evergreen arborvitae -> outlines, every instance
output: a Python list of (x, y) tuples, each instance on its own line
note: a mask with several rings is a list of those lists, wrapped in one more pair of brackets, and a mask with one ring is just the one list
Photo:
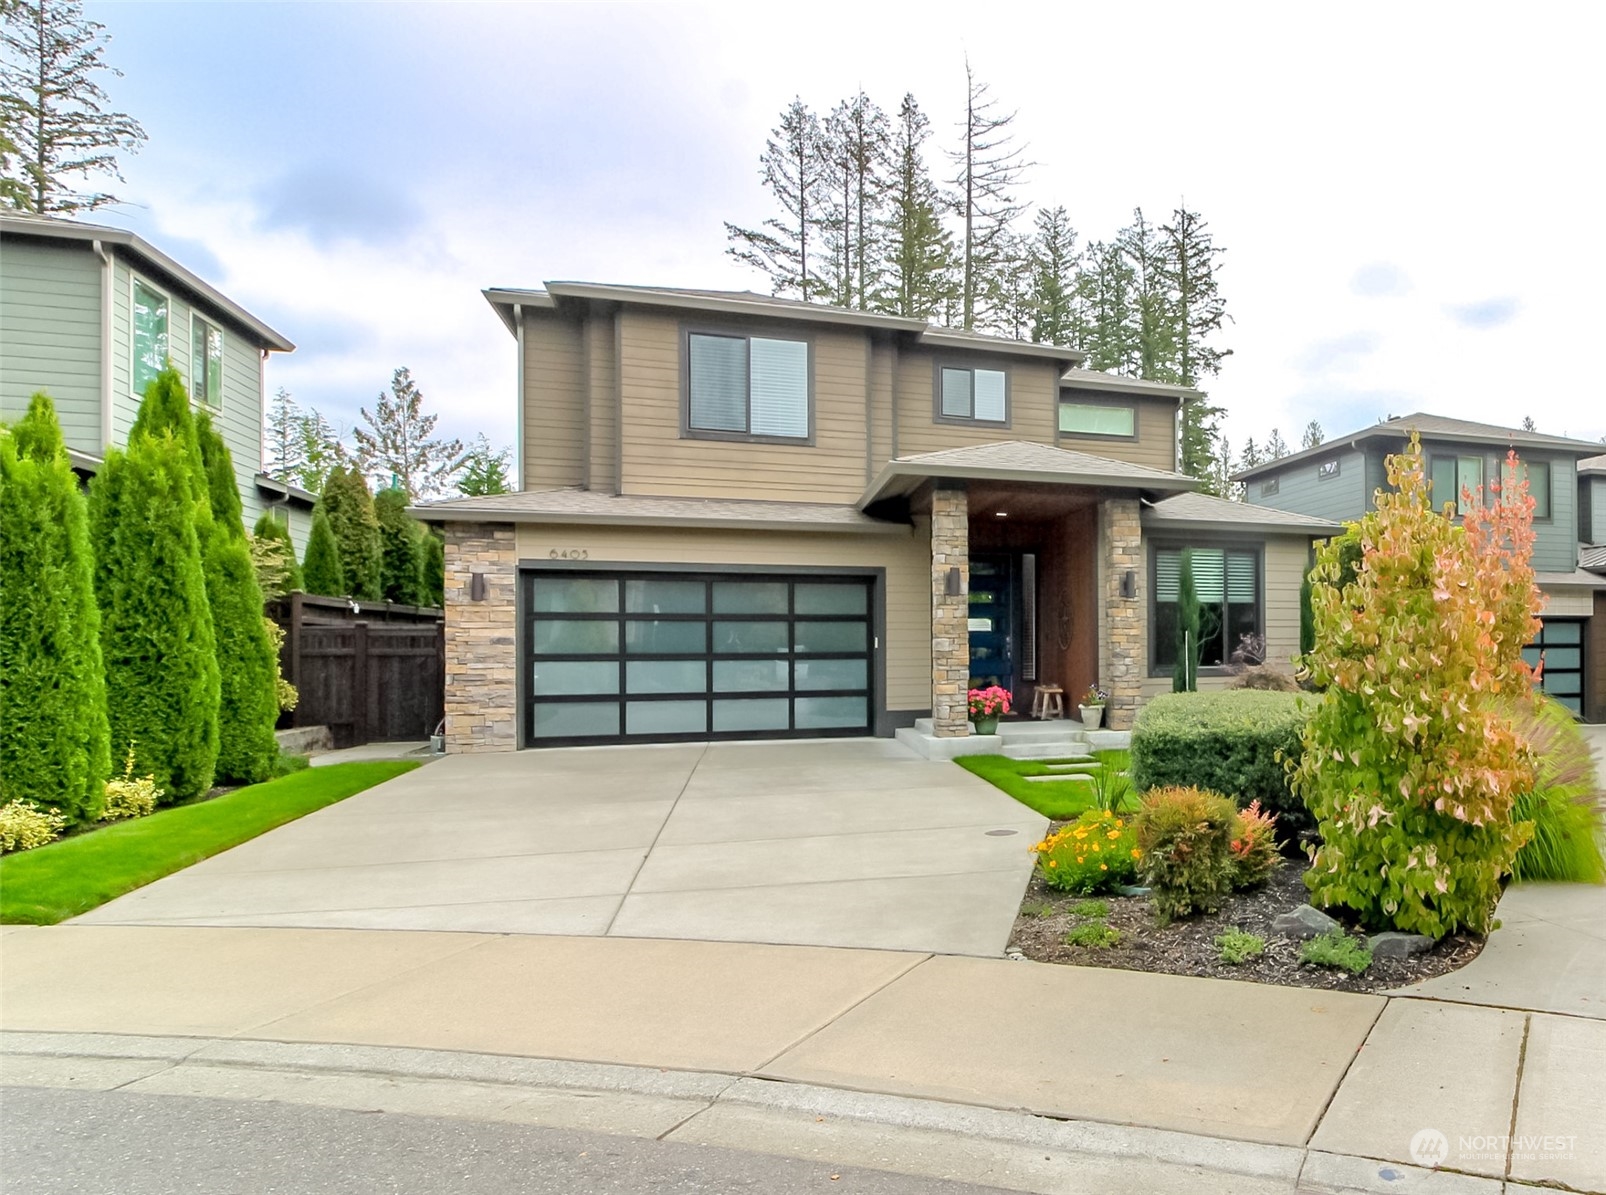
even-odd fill
[(242, 521), (241, 504), (229, 450), (212, 425), (209, 415), (202, 411), (197, 421), (197, 435), (205, 468), (213, 524), (204, 555), (207, 594), (212, 616), (221, 681), (217, 775), (222, 779), (252, 784), (270, 778), (278, 753), (274, 730), (279, 711), (277, 696), (278, 660), (264, 617), (263, 603)]
[(304, 592), (315, 595), (333, 597), (346, 596), (347, 592), (337, 543), (327, 515), (321, 508), (315, 510), (301, 572)]
[(212, 618), (208, 605), (194, 476), (187, 447), (170, 433), (159, 436), (134, 435), (126, 452), (112, 447), (91, 487), (89, 504), (112, 750), (121, 755), (133, 743), (136, 774), (153, 774), (166, 804), (199, 796), (211, 788), (217, 763), (220, 681)]
[(372, 496), (365, 478), (355, 467), (333, 469), (317, 504), (326, 516), (338, 547), (342, 577), (349, 595), (359, 600), (378, 600), (380, 596), (380, 534)]
[(423, 538), (423, 548), (422, 593), (424, 606), (440, 609), (444, 604), (444, 542), (436, 532), (428, 530)]
[(374, 506), (380, 530), (381, 550), (381, 595), (386, 601), (417, 606), (424, 604), (422, 588), (423, 549), (420, 539), (420, 526), (406, 513), (407, 499), (404, 491), (388, 487), (376, 496)]
[(110, 762), (105, 689), (86, 505), (70, 466), (53, 406), (46, 395), (36, 394), (10, 440), (0, 439), (0, 804), (22, 799), (59, 811), (73, 821), (93, 821), (101, 810)]
[(129, 444), (138, 436), (158, 437), (169, 433), (182, 447), (195, 499), (199, 506), (197, 530), (203, 542), (210, 531), (212, 505), (208, 492), (208, 472), (202, 455), (196, 419), (192, 414), (190, 400), (182, 379), (175, 367), (169, 364), (148, 385), (129, 435)]
[(1201, 653), (1200, 640), (1201, 616), (1193, 574), (1191, 550), (1184, 550), (1181, 555), (1178, 583), (1176, 649), (1176, 662), (1173, 675), (1173, 691), (1188, 692), (1196, 690), (1199, 662)]
[(257, 540), (271, 540), (281, 545), (285, 568), (282, 586), (285, 593), (304, 590), (300, 565), (295, 557), (293, 541), (288, 526), (277, 518), (271, 511), (264, 511), (256, 523), (252, 533)]

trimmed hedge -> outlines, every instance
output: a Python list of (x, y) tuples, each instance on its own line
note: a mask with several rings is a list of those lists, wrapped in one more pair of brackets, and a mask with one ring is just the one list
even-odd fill
[(313, 595), (333, 597), (347, 596), (348, 592), (339, 554), (339, 547), (327, 516), (322, 509), (314, 509), (304, 560), (301, 569), (301, 581), (305, 592)]
[(1297, 759), (1301, 751), (1301, 735), (1309, 711), (1301, 705), (1303, 694), (1248, 690), (1161, 694), (1140, 712), (1131, 739), (1131, 779), (1141, 793), (1155, 788), (1196, 786), (1232, 795), (1242, 807), (1257, 799), (1265, 809), (1277, 814), (1283, 833), (1291, 834), (1314, 828), (1314, 820), (1290, 789), (1284, 764), (1276, 757), (1280, 750), (1287, 759)]
[(405, 512), (409, 500), (401, 489), (386, 488), (375, 497), (374, 503), (381, 545), (380, 579), (381, 595), (386, 601), (407, 605), (423, 606), (423, 547), (420, 541), (421, 526)]
[(339, 551), (342, 578), (350, 596), (362, 601), (381, 600), (381, 550), (380, 527), (375, 511), (373, 498), (363, 474), (354, 466), (334, 468), (326, 481), (317, 506), (326, 516)]

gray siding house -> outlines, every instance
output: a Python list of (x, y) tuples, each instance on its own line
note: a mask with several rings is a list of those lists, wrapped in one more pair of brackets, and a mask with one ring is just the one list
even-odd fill
[(196, 409), (208, 410), (231, 450), (248, 528), (268, 508), (289, 522), (299, 551), (309, 526), (311, 495), (266, 476), (262, 471), (265, 370), (269, 353), (293, 351), (294, 345), (277, 331), (141, 238), (124, 230), (59, 219), (0, 214), (0, 422), (19, 419), (33, 393), (43, 390), (53, 398), (75, 466), (84, 476), (94, 473), (108, 445), (125, 443), (146, 384), (170, 359), (183, 376)]
[(1527, 651), (1531, 663), (1544, 659), (1543, 688), (1590, 721), (1606, 721), (1606, 574), (1606, 562), (1589, 545), (1606, 537), (1606, 456), (1599, 455), (1601, 444), (1421, 413), (1389, 420), (1237, 474), (1249, 504), (1338, 521), (1354, 520), (1375, 507), (1375, 495), (1387, 485), (1385, 458), (1404, 449), (1413, 431), (1420, 435), (1436, 502), (1455, 500), (1464, 508), (1464, 489), (1476, 489), (1499, 479), (1508, 450), (1515, 450), (1525, 469), (1536, 505), (1534, 565), (1547, 600), (1542, 634)]

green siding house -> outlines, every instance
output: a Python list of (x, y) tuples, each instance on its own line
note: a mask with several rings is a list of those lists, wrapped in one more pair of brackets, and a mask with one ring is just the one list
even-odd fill
[(207, 409), (230, 447), (248, 527), (268, 508), (289, 523), (299, 550), (303, 546), (310, 516), (311, 495), (264, 475), (262, 446), (266, 362), (270, 353), (293, 351), (294, 345), (274, 329), (141, 238), (124, 230), (51, 218), (0, 214), (0, 422), (19, 418), (33, 393), (43, 390), (53, 398), (76, 469), (87, 476), (96, 470), (107, 445), (125, 443), (146, 384), (170, 359), (184, 377), (196, 410)]

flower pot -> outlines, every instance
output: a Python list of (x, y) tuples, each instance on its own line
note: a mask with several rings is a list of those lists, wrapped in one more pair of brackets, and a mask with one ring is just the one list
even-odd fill
[(971, 720), (975, 733), (979, 735), (992, 735), (996, 733), (999, 719), (997, 715), (973, 717)]
[(1084, 728), (1088, 730), (1098, 729), (1102, 724), (1105, 706), (1083, 706), (1079, 707), (1080, 717)]

